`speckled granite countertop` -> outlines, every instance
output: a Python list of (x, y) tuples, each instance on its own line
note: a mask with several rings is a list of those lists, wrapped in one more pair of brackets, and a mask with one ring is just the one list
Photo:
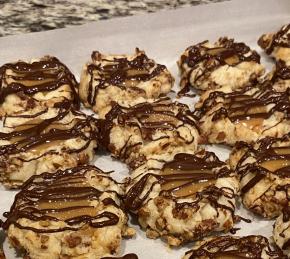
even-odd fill
[(115, 17), (126, 16), (167, 9), (217, 2), (228, 1), (226, 0), (142, 0), (62, 0), (0, 0), (0, 36), (10, 35), (31, 32), (41, 31), (78, 25), (94, 21), (108, 19)]

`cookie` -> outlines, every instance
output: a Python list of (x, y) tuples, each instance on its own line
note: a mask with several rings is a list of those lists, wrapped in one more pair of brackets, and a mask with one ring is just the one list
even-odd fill
[(204, 41), (195, 45), (188, 47), (182, 55), (178, 62), (181, 78), (180, 84), (183, 92), (187, 91), (192, 87), (201, 91), (217, 89), (222, 87), (231, 91), (243, 88), (251, 82), (255, 80), (264, 73), (264, 68), (260, 63), (260, 57), (257, 52), (252, 50), (246, 44), (232, 40), (225, 37), (212, 44), (208, 41)]
[(39, 174), (43, 172), (53, 172), (58, 169), (63, 169), (87, 163), (93, 159), (94, 150), (97, 146), (96, 140), (97, 136), (97, 123), (95, 119), (71, 108), (64, 107), (59, 109), (57, 115), (45, 119), (37, 118), (33, 118), (20, 125), (10, 128), (16, 118), (8, 119), (10, 126), (7, 126), (4, 122), (4, 127), (0, 133), (0, 180), (7, 188), (17, 188), (32, 175)]
[(82, 100), (86, 107), (91, 107), (102, 119), (108, 111), (112, 108), (112, 103), (115, 102), (124, 107), (129, 107), (144, 102), (149, 99), (156, 99), (161, 96), (167, 94), (171, 89), (174, 83), (174, 79), (168, 70), (164, 65), (157, 64), (154, 60), (148, 58), (144, 51), (137, 49), (134, 55), (106, 55), (96, 51), (92, 53), (92, 61), (84, 66), (81, 76), (79, 93)]
[(28, 62), (22, 61), (4, 64), (0, 69), (0, 117), (15, 115), (15, 116), (24, 115), (36, 115), (44, 112), (48, 109), (61, 104), (61, 103), (69, 101), (71, 105), (77, 108), (79, 105), (79, 99), (77, 93), (78, 84), (74, 76), (67, 67), (56, 58), (50, 56), (46, 56), (42, 58)]
[[(283, 212), (277, 219), (274, 225), (273, 234), (273, 238), (278, 247), (280, 247), (287, 256), (290, 257), (290, 210), (289, 203), (283, 210)], [(290, 188), (290, 185), (287, 186)]]
[(260, 37), (258, 41), (258, 45), (263, 49), (264, 49), (267, 54), (272, 56), (273, 57), (278, 61), (279, 60), (285, 61), (287, 65), (290, 65), (290, 24), (288, 24), (281, 27), (280, 30), (275, 33), (272, 33), (264, 34)]
[(198, 128), (195, 123), (195, 119), (189, 109), (187, 105), (176, 102), (172, 102), (169, 98), (164, 98), (151, 103), (144, 103), (138, 104), (132, 107), (128, 108), (115, 104), (104, 120), (100, 122), (100, 144), (111, 152), (112, 156), (128, 164), (131, 168), (135, 168), (150, 159), (164, 160), (166, 161), (172, 159), (175, 154), (180, 152), (193, 153), (197, 150), (197, 145), (199, 138)]
[(275, 66), (273, 70), (268, 74), (266, 76), (265, 80), (269, 80), (272, 84), (275, 91), (277, 91), (281, 92), (286, 91), (289, 87), (290, 89), (290, 64), (287, 66), (285, 62), (280, 60), (281, 61), (277, 61)]
[(239, 183), (234, 173), (228, 167), (225, 163), (220, 161), (216, 155), (212, 152), (200, 151), (196, 155), (181, 153), (177, 154), (172, 161), (165, 163), (159, 167), (153, 167), (146, 164), (133, 171), (130, 179), (127, 183), (127, 189), (125, 201), (126, 208), (136, 215), (141, 226), (146, 232), (148, 238), (156, 238), (160, 237), (168, 242), (169, 245), (176, 246), (191, 241), (199, 239), (213, 232), (227, 232), (232, 229), (236, 218), (234, 214), (236, 205), (235, 199), (239, 189)]
[(271, 136), (280, 137), (289, 132), (290, 128), (289, 120), (290, 116), (290, 92), (288, 88), (285, 92), (277, 92), (273, 87), (271, 82), (267, 81), (253, 87), (249, 87), (242, 90), (230, 93), (226, 93), (219, 91), (215, 91), (204, 94), (196, 105), (196, 109), (194, 114), (199, 120), (200, 129), (205, 141), (209, 143), (222, 143), (230, 145), (234, 145), (238, 141), (242, 141), (250, 143), (267, 136)]
[(16, 195), (15, 200), (9, 212), (5, 213), (6, 220), (2, 226), (6, 232), (9, 240), (13, 247), (24, 250), (28, 257), (32, 259), (73, 258), (100, 258), (104, 256), (118, 254), (121, 242), (123, 236), (131, 236), (136, 232), (127, 226), (128, 217), (123, 210), (119, 195), (123, 195), (122, 185), (114, 181), (108, 174), (93, 166), (86, 165), (62, 171), (60, 170), (53, 174), (46, 173), (31, 177), (23, 186), (22, 190)]
[(219, 259), (240, 259), (244, 258), (261, 259), (288, 259), (283, 254), (281, 250), (277, 248), (272, 248), (267, 238), (259, 235), (252, 235), (250, 236), (241, 237), (231, 236), (223, 236), (210, 238), (200, 242), (194, 246), (194, 248), (186, 253), (183, 259), (210, 259), (214, 258)]
[(290, 165), (290, 133), (280, 138), (267, 137), (259, 141), (252, 145), (242, 142), (237, 143), (230, 156), (230, 163), (237, 173), (240, 179), (241, 195), (243, 203), (246, 208), (259, 215), (268, 218), (273, 218), (279, 215), (285, 205), (288, 205), (288, 195), (290, 183), (289, 171)]

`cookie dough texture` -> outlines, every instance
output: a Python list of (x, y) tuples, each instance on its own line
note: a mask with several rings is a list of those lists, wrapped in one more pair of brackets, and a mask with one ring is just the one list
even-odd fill
[(99, 141), (101, 145), (111, 152), (112, 156), (128, 164), (131, 168), (135, 168), (147, 161), (147, 160), (154, 159), (167, 161), (173, 158), (175, 154), (180, 152), (191, 153), (196, 152), (199, 139), (198, 127), (195, 123), (195, 119), (187, 106), (177, 102), (173, 102), (168, 98), (164, 98), (151, 103), (144, 103), (138, 104), (130, 108), (123, 107), (117, 104), (114, 105), (111, 111), (107, 114), (105, 119), (101, 122), (100, 139)]
[(198, 259), (227, 258), (241, 258), (264, 259), (287, 259), (287, 257), (282, 253), (280, 249), (276, 248), (272, 248), (267, 238), (262, 236), (256, 235), (249, 236), (242, 237), (232, 236), (226, 236), (214, 237), (206, 239), (197, 243), (193, 248), (193, 249), (187, 252), (182, 259)]
[(268, 137), (263, 139), (252, 145), (250, 145), (244, 142), (238, 142), (230, 155), (230, 161), (231, 167), (235, 170), (239, 177), (240, 181), (241, 195), (243, 203), (246, 208), (259, 215), (270, 219), (278, 216), (281, 212), (283, 208), (289, 204), (288, 198), (290, 189), (290, 179), (289, 175), (290, 157), (290, 133), (280, 138), (274, 138)]
[(36, 259), (82, 258), (91, 259), (97, 259), (119, 253), (122, 237), (127, 236), (131, 236), (135, 233), (133, 229), (127, 227), (128, 218), (121, 207), (120, 195), (123, 195), (123, 191), (122, 186), (113, 180), (108, 174), (93, 166), (87, 165), (70, 169), (63, 171), (59, 170), (53, 175), (46, 173), (30, 178), (24, 185), (21, 191), (16, 195), (15, 200), (9, 212), (4, 215), (8, 218), (3, 225), (12, 246), (25, 251), (27, 258)]
[(77, 107), (79, 106), (77, 91), (78, 84), (74, 76), (64, 64), (60, 62), (56, 57), (46, 56), (42, 58), (29, 61), (31, 62), (20, 61), (13, 63), (4, 64), (0, 69), (0, 117), (11, 116), (26, 116), (35, 115), (46, 112), (49, 109), (59, 105), (65, 102), (70, 102), (72, 106)]
[(230, 91), (241, 89), (255, 80), (264, 73), (264, 68), (260, 63), (260, 57), (257, 52), (250, 49), (246, 44), (229, 39), (225, 37), (212, 44), (208, 40), (189, 47), (185, 51), (178, 62), (181, 78), (180, 84), (183, 91), (192, 87), (198, 90), (210, 90), (224, 87)]
[(243, 141), (249, 143), (267, 136), (280, 137), (289, 132), (290, 128), (289, 120), (290, 108), (289, 88), (284, 92), (276, 92), (271, 82), (266, 81), (253, 87), (246, 88), (242, 90), (229, 93), (218, 91), (219, 90), (204, 94), (196, 105), (194, 114), (198, 117), (202, 136), (207, 143), (224, 143), (229, 145), (233, 145), (238, 141)]
[(263, 49), (264, 49), (267, 54), (273, 56), (277, 61), (281, 60), (285, 62), (289, 67), (290, 63), (290, 24), (288, 24), (281, 27), (280, 30), (275, 33), (268, 33), (261, 36), (258, 41), (259, 46)]
[(127, 183), (127, 191), (125, 201), (125, 205), (132, 213), (136, 214), (140, 225), (146, 232), (147, 237), (154, 239), (160, 237), (165, 240), (172, 246), (178, 246), (187, 242), (199, 239), (213, 232), (226, 232), (233, 228), (235, 220), (234, 212), (235, 210), (235, 199), (239, 189), (238, 181), (235, 175), (224, 162), (222, 162), (211, 152), (200, 151), (195, 155), (180, 153), (176, 155), (172, 161), (165, 163), (156, 162), (154, 166), (145, 164), (133, 171), (131, 176)]
[(277, 219), (274, 225), (273, 236), (273, 238), (275, 242), (283, 251), (288, 257), (289, 259), (290, 255), (290, 208), (288, 203), (288, 206), (284, 208), (283, 212)]
[(11, 127), (18, 118), (11, 117), (4, 121), (9, 124), (9, 128), (5, 123), (0, 133), (0, 180), (7, 188), (17, 188), (30, 177), (45, 172), (53, 172), (58, 169), (63, 169), (87, 163), (93, 159), (94, 149), (97, 147), (96, 138), (98, 132), (96, 119), (86, 115), (72, 108), (63, 107), (58, 110), (57, 114), (46, 114), (45, 120), (42, 116), (31, 118), (23, 124)]
[(170, 92), (174, 82), (174, 79), (166, 67), (157, 63), (153, 60), (147, 57), (144, 51), (136, 50), (135, 54), (129, 55), (106, 55), (96, 51), (92, 53), (92, 61), (86, 64), (83, 69), (81, 76), (79, 93), (82, 100), (86, 107), (91, 107), (102, 119), (108, 111), (112, 108), (112, 103), (115, 102), (122, 106), (127, 107), (152, 99), (153, 100)]

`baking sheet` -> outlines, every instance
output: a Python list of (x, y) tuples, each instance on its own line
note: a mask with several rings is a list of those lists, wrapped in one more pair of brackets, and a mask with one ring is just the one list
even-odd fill
[[(0, 64), (20, 59), (28, 59), (45, 55), (55, 55), (69, 67), (78, 79), (82, 66), (89, 58), (92, 50), (98, 50), (102, 52), (119, 53), (132, 53), (135, 47), (146, 50), (148, 55), (160, 63), (166, 65), (176, 78), (176, 83), (179, 82), (176, 63), (179, 56), (186, 47), (206, 39), (215, 40), (221, 36), (233, 37), (237, 40), (245, 42), (258, 50), (262, 57), (262, 61), (270, 69), (274, 63), (262, 53), (256, 43), (259, 36), (263, 33), (277, 30), (283, 24), (290, 22), (290, 0), (233, 0), (229, 2), (219, 3), (151, 14), (125, 18), (119, 18), (108, 21), (92, 23), (78, 27), (37, 33), (0, 38)], [(132, 222), (137, 231), (136, 238), (124, 241), (121, 250), (122, 254), (129, 253), (136, 253), (140, 259), (181, 258), (185, 251), (190, 248), (192, 244), (176, 249), (169, 248), (162, 240), (149, 240), (136, 224)], [(252, 215), (240, 207), (236, 213), (242, 216), (253, 220), (251, 224), (241, 222), (235, 227), (242, 227), (236, 235), (260, 234), (270, 237), (272, 229), (273, 221), (263, 220)], [(95, 164), (104, 170), (115, 170), (114, 177), (119, 180), (129, 175), (125, 165), (112, 159), (107, 155), (95, 158)], [(0, 215), (9, 209), (16, 192), (7, 191), (0, 187)], [(221, 146), (208, 146), (207, 149), (215, 152), (223, 160), (228, 159), (229, 149)], [(4, 244), (4, 249), (8, 259), (18, 258), (6, 240)], [(188, 98), (181, 99), (193, 108), (193, 100)], [(4, 239), (4, 233), (0, 233), (0, 245)]]

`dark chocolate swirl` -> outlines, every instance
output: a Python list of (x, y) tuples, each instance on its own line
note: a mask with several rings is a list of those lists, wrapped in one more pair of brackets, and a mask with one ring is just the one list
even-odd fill
[[(132, 90), (145, 93), (143, 89), (137, 87), (137, 84), (142, 81), (147, 81), (155, 77), (167, 68), (163, 65), (157, 64), (152, 60), (147, 57), (144, 52), (140, 51), (137, 47), (136, 52), (136, 56), (131, 60), (125, 57), (117, 58), (112, 59), (114, 60), (104, 59), (101, 53), (94, 51), (92, 54), (92, 63), (88, 65), (87, 70), (90, 76), (90, 81), (89, 83), (87, 100), (90, 105), (95, 105), (96, 99), (97, 94), (99, 89), (104, 89), (111, 85), (116, 86), (124, 90), (129, 87)], [(99, 78), (95, 78), (94, 73), (98, 74)], [(101, 64), (106, 61), (105, 65)]]
[[(21, 61), (6, 64), (0, 67), (0, 104), (4, 102), (5, 98), (10, 94), (14, 94), (31, 96), (39, 92), (44, 92), (54, 91), (64, 85), (69, 86), (72, 97), (71, 103), (77, 108), (79, 107), (79, 98), (77, 92), (78, 84), (74, 76), (64, 64), (60, 62), (57, 58), (47, 56), (37, 61), (30, 63), (28, 63)], [(12, 74), (7, 74), (8, 70), (12, 71)], [(8, 84), (8, 79), (13, 81)], [(31, 102), (35, 101), (32, 97)]]
[(287, 257), (280, 249), (276, 247), (273, 249), (270, 245), (268, 239), (262, 236), (255, 236), (250, 236), (240, 237), (226, 236), (216, 237), (208, 241), (207, 241), (198, 248), (186, 252), (186, 255), (189, 255), (188, 259), (196, 259), (200, 258), (211, 259), (226, 259), (224, 258), (233, 259), (245, 259), (249, 258), (254, 259), (262, 259), (264, 254), (264, 253), (272, 259), (287, 259)]
[[(60, 170), (53, 174), (47, 173), (31, 177), (23, 186), (21, 191), (16, 195), (15, 200), (9, 212), (3, 213), (7, 219), (2, 226), (6, 231), (13, 223), (17, 228), (29, 230), (38, 233), (54, 233), (68, 230), (76, 231), (87, 225), (94, 228), (100, 228), (115, 225), (119, 222), (119, 217), (113, 213), (108, 211), (98, 212), (90, 202), (99, 199), (104, 192), (91, 186), (88, 178), (87, 173), (94, 172), (92, 178), (97, 177), (106, 177), (112, 182), (116, 183), (110, 176), (94, 166), (86, 165), (62, 171)], [(66, 226), (58, 228), (43, 224), (39, 224), (39, 228), (34, 227), (21, 223), (20, 219), (26, 219), (37, 222), (47, 222), (51, 221), (56, 222), (61, 221), (66, 223)], [(111, 205), (120, 208), (111, 198), (107, 198), (101, 201), (106, 205)], [(107, 192), (116, 192), (107, 190)]]
[(265, 50), (267, 54), (271, 54), (276, 47), (290, 48), (290, 24), (286, 25), (284, 25), (279, 31), (269, 37), (266, 35), (262, 35), (258, 41), (258, 45)]

